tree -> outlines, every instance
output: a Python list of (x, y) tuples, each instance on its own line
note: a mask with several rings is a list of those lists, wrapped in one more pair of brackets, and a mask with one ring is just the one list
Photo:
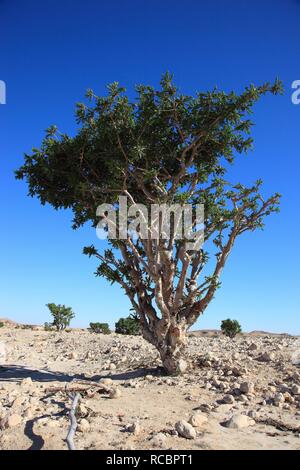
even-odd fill
[[(71, 308), (64, 305), (50, 303), (46, 305), (48, 307), (53, 318), (52, 326), (56, 327), (57, 331), (65, 330), (67, 326), (69, 326), (71, 319), (75, 317), (75, 314), (73, 313)], [(47, 324), (47, 328), (51, 325)]]
[(125, 318), (120, 318), (115, 324), (115, 332), (119, 334), (130, 335), (136, 335), (140, 334), (140, 323), (138, 318), (134, 316), (131, 315)]
[(233, 338), (239, 333), (242, 331), (241, 326), (237, 320), (225, 319), (227, 320), (223, 320), (221, 324), (221, 330), (223, 334), (231, 338)]
[(177, 240), (172, 232), (168, 238), (135, 237), (129, 232), (124, 239), (109, 240), (107, 249), (101, 250), (92, 245), (84, 248), (84, 253), (100, 260), (96, 275), (104, 277), (111, 283), (117, 282), (124, 290), (139, 318), (143, 337), (159, 350), (164, 367), (171, 374), (178, 373), (185, 368), (183, 358), (188, 330), (208, 306), (220, 284), (220, 275), (237, 238), (243, 233), (263, 227), (264, 218), (278, 209), (279, 193), (264, 199), (260, 193), (261, 180), (249, 187), (239, 183), (232, 186), (225, 178), (226, 172), (238, 154), (248, 151), (252, 146), (250, 113), (255, 102), (268, 92), (275, 94), (282, 92), (282, 85), (277, 79), (274, 84), (267, 83), (257, 87), (252, 85), (239, 95), (233, 92), (227, 93), (217, 90), (197, 93), (195, 97), (180, 94), (168, 72), (162, 77), (159, 90), (143, 85), (136, 86), (137, 98), (131, 102), (126, 95), (126, 90), (115, 83), (108, 86), (108, 94), (103, 97), (96, 96), (90, 89), (87, 93), (88, 103), (77, 104), (78, 133), (73, 137), (59, 132), (55, 125), (48, 129), (40, 149), (33, 149), (31, 154), (27, 154), (23, 165), (16, 173), (16, 178), (27, 180), (30, 196), (38, 196), (42, 204), (50, 203), (55, 209), (71, 209), (74, 215), (73, 228), (78, 228), (88, 221), (95, 227), (99, 221), (96, 212), (97, 205), (106, 203), (118, 208), (119, 195), (126, 196), (131, 206), (138, 202), (150, 209), (152, 204), (205, 204), (205, 243), (200, 250), (188, 250), (186, 240)]
[(111, 332), (108, 323), (101, 323), (98, 322), (94, 323), (90, 323), (90, 330), (95, 333), (110, 334)]

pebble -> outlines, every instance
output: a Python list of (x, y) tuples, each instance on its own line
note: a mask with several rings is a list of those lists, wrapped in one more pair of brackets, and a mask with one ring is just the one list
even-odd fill
[(204, 425), (208, 422), (208, 419), (206, 415), (200, 411), (196, 411), (190, 416), (189, 420), (189, 424), (190, 424), (194, 427), (200, 427)]
[(165, 435), (163, 433), (159, 433), (155, 435), (154, 435), (152, 439), (151, 440), (151, 444), (155, 447), (163, 448), (166, 447), (167, 443), (167, 439)]
[(189, 423), (183, 420), (179, 421), (175, 424), (175, 429), (178, 433), (181, 436), (187, 439), (195, 439), (196, 437), (196, 432), (193, 426)]
[(225, 425), (226, 425), (227, 428), (232, 429), (239, 429), (246, 428), (255, 424), (254, 420), (248, 416), (241, 414), (234, 414)]

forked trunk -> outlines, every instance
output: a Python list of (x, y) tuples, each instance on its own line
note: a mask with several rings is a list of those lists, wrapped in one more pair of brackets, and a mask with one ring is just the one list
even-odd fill
[(177, 325), (175, 326), (170, 326), (164, 341), (158, 344), (157, 347), (159, 351), (163, 365), (166, 371), (170, 375), (179, 375), (185, 372), (187, 368), (187, 364), (184, 359), (187, 340), (186, 328), (182, 325)]

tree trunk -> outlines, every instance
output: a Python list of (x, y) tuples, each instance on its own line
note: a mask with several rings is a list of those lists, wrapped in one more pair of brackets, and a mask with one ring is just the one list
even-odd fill
[(170, 375), (178, 375), (182, 374), (186, 371), (187, 367), (187, 363), (184, 359), (185, 351), (187, 340), (186, 329), (184, 325), (177, 324), (179, 325), (169, 327), (167, 334), (163, 341), (157, 344), (157, 348), (159, 351), (163, 365), (166, 371)]

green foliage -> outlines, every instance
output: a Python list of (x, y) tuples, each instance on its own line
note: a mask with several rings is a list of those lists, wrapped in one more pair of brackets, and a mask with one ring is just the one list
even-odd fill
[(0, 328), (4, 327), (6, 325), (2, 322), (0, 322)]
[(26, 324), (22, 324), (21, 327), (21, 329), (26, 330), (32, 330), (34, 327), (34, 325)]
[(227, 320), (223, 320), (221, 324), (221, 330), (223, 334), (231, 338), (233, 338), (239, 333), (242, 331), (241, 326), (237, 320), (225, 319)]
[(98, 322), (94, 323), (90, 323), (90, 330), (95, 333), (110, 334), (111, 332), (108, 323), (101, 323)]
[(58, 331), (64, 330), (65, 328), (69, 326), (71, 319), (75, 317), (75, 315), (70, 307), (66, 307), (65, 305), (61, 305), (59, 304), (57, 305), (53, 303), (50, 303), (46, 305), (49, 309), (51, 314), (53, 317), (53, 321), (51, 325), (55, 327)]
[[(17, 179), (27, 179), (30, 196), (37, 195), (42, 204), (50, 203), (54, 208), (71, 208), (74, 216), (73, 228), (77, 228), (87, 221), (98, 222), (94, 208), (103, 203), (115, 203), (124, 185), (135, 201), (149, 205), (149, 194), (157, 201), (173, 182), (170, 198), (175, 202), (184, 198), (189, 203), (189, 192), (182, 191), (191, 185), (196, 173), (199, 184), (206, 184), (212, 174), (215, 178), (216, 196), (222, 197), (224, 186), (220, 179), (226, 171), (225, 162), (232, 163), (236, 155), (248, 151), (252, 146), (252, 139), (249, 135), (253, 123), (247, 117), (258, 99), (269, 92), (275, 94), (283, 92), (281, 83), (277, 79), (274, 84), (266, 83), (260, 86), (250, 85), (240, 96), (232, 92), (226, 93), (215, 88), (211, 91), (197, 93), (195, 97), (181, 94), (173, 82), (173, 77), (167, 72), (161, 79), (159, 90), (143, 85), (136, 86), (137, 99), (130, 102), (125, 89), (115, 82), (107, 87), (108, 93), (101, 98), (88, 89), (87, 95), (88, 103), (77, 104), (76, 115), (79, 131), (73, 138), (60, 132), (55, 125), (47, 130), (40, 149), (32, 148), (32, 154), (25, 154), (25, 163), (16, 173)], [(206, 213), (220, 220), (222, 210), (221, 201), (216, 201), (210, 191), (201, 195), (206, 204)], [(103, 271), (98, 275), (108, 276), (111, 282), (114, 273)], [(186, 164), (185, 172), (181, 173), (183, 160)]]
[(131, 315), (125, 318), (120, 318), (115, 324), (115, 332), (119, 334), (130, 335), (136, 335), (140, 334), (140, 326), (138, 318), (134, 316)]

